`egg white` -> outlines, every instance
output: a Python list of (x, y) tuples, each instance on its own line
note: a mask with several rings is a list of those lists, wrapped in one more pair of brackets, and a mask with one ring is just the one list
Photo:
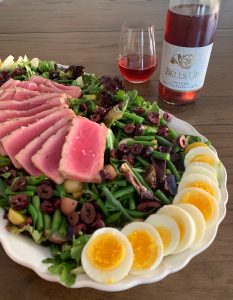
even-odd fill
[[(170, 237), (171, 239), (166, 248), (164, 244), (164, 256), (166, 256), (173, 252), (177, 247), (179, 243), (180, 237), (180, 231), (178, 226), (174, 219), (167, 215), (163, 214), (153, 214), (148, 217), (145, 221), (146, 223), (151, 225), (156, 229), (161, 228), (166, 230), (170, 233)], [(160, 234), (159, 229), (158, 232)], [(162, 242), (163, 240), (161, 236)]]
[[(192, 194), (193, 192), (198, 194), (197, 195), (197, 196), (200, 195), (200, 200), (202, 195), (208, 199), (212, 203), (213, 207), (213, 213), (207, 221), (205, 218), (205, 220), (207, 227), (207, 228), (212, 226), (217, 222), (219, 214), (219, 205), (216, 199), (208, 193), (202, 189), (198, 188), (191, 187), (189, 188), (185, 188), (178, 192), (173, 201), (173, 204), (186, 203), (192, 204), (196, 206), (198, 209), (198, 206), (191, 202), (184, 202), (183, 197), (188, 193)], [(204, 213), (199, 209), (201, 211), (202, 215)]]
[(217, 177), (217, 173), (215, 168), (209, 164), (208, 163), (200, 162), (193, 162), (191, 163), (187, 166), (185, 170), (189, 170), (189, 168), (196, 167), (201, 167), (206, 169), (212, 173), (213, 175)]
[[(133, 262), (133, 251), (131, 246), (127, 238), (118, 230), (114, 228), (106, 227), (107, 228), (102, 228), (95, 231), (92, 235), (90, 239), (84, 247), (82, 252), (81, 259), (82, 265), (85, 272), (90, 278), (98, 282), (105, 283), (113, 283), (121, 280), (128, 274)], [(109, 270), (103, 270), (99, 269), (91, 263), (88, 257), (88, 251), (90, 246), (95, 239), (101, 235), (105, 234), (111, 234), (118, 240), (123, 244), (125, 251), (124, 258), (116, 268)]]
[(190, 150), (185, 156), (184, 162), (185, 168), (190, 164), (191, 164), (193, 159), (198, 155), (203, 155), (213, 160), (214, 164), (214, 166), (213, 167), (217, 169), (218, 168), (219, 160), (218, 156), (217, 156), (216, 152), (215, 152), (208, 147), (198, 147)]
[(124, 227), (121, 232), (128, 238), (130, 234), (131, 234), (136, 231), (142, 231), (146, 232), (152, 237), (155, 244), (156, 244), (157, 250), (157, 256), (155, 260), (151, 266), (145, 269), (137, 269), (132, 267), (130, 271), (131, 274), (136, 275), (141, 274), (145, 274), (154, 270), (158, 267), (161, 262), (162, 261), (164, 252), (163, 245), (162, 241), (158, 232), (150, 225), (143, 222), (132, 222)]
[(169, 216), (173, 218), (176, 222), (179, 228), (180, 229), (184, 229), (183, 236), (182, 238), (180, 235), (180, 240), (178, 245), (177, 248), (170, 254), (176, 254), (182, 252), (187, 249), (191, 247), (194, 241), (196, 234), (196, 226), (191, 216), (183, 209), (175, 205), (166, 205), (159, 209), (157, 213), (160, 214), (164, 214)]
[(205, 235), (206, 231), (206, 223), (204, 217), (198, 208), (192, 204), (183, 203), (181, 204), (176, 204), (190, 214), (194, 221), (196, 226), (196, 235), (192, 246), (195, 246), (199, 244), (203, 239)]
[(213, 193), (213, 195), (212, 196), (216, 198), (219, 203), (221, 200), (221, 193), (219, 188), (217, 184), (213, 181), (208, 176), (199, 174), (189, 174), (191, 175), (183, 176), (178, 186), (178, 191), (180, 191), (185, 188), (190, 187), (195, 187), (202, 188), (199, 186), (191, 186), (196, 184), (194, 183), (203, 183), (208, 184), (208, 186), (212, 189)]
[(205, 168), (198, 166), (192, 166), (192, 164), (188, 166), (188, 167), (183, 174), (182, 178), (183, 177), (185, 177), (189, 175), (197, 174), (204, 175), (208, 177), (213, 181), (214, 181), (217, 186), (218, 184), (218, 182), (216, 174), (214, 174), (209, 170), (206, 168)]

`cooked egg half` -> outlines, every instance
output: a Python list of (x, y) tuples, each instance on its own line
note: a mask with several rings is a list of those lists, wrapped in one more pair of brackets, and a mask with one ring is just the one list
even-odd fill
[(189, 187), (182, 190), (178, 192), (173, 201), (173, 204), (184, 203), (188, 203), (193, 205), (197, 207), (200, 211), (204, 217), (207, 227), (209, 227), (216, 223), (217, 220), (219, 215), (219, 206), (217, 200), (207, 192), (202, 189), (193, 187)]
[(176, 254), (182, 252), (188, 248), (191, 247), (194, 241), (196, 234), (196, 226), (191, 216), (183, 209), (175, 205), (166, 205), (159, 209), (158, 214), (164, 214), (169, 216), (173, 218), (176, 222), (179, 228), (180, 232), (180, 238), (179, 243), (177, 247), (171, 254)]
[(208, 147), (205, 143), (201, 142), (193, 142), (195, 143), (190, 144), (186, 147), (184, 151), (186, 155), (190, 150), (191, 150), (198, 147)]
[(145, 221), (146, 223), (151, 225), (156, 229), (160, 236), (163, 243), (164, 249), (164, 256), (166, 256), (173, 252), (177, 247), (179, 243), (180, 239), (180, 231), (178, 226), (174, 219), (167, 215), (163, 214), (153, 214), (148, 217)]
[(215, 198), (220, 202), (221, 198), (221, 193), (219, 188), (217, 184), (208, 177), (209, 176), (198, 174), (191, 174), (186, 176), (182, 176), (182, 178), (178, 186), (178, 191), (180, 191), (185, 188), (192, 187), (200, 188), (207, 192)]
[(186, 168), (190, 163), (197, 162), (203, 162), (208, 164), (212, 166), (217, 169), (219, 161), (217, 154), (208, 147), (198, 147), (190, 150), (185, 156), (184, 164)]
[(190, 214), (194, 221), (196, 226), (196, 235), (193, 244), (193, 246), (195, 246), (200, 243), (203, 239), (206, 231), (206, 223), (204, 217), (198, 208), (191, 204), (184, 203), (180, 204), (176, 204)]
[(162, 260), (164, 252), (163, 245), (161, 238), (157, 231), (150, 225), (143, 222), (134, 222), (127, 225), (122, 229), (122, 233), (127, 237), (133, 249), (134, 257), (133, 264), (130, 273), (135, 275), (140, 274), (144, 274), (154, 270), (158, 267)]
[(217, 176), (217, 173), (215, 168), (209, 164), (208, 163), (200, 162), (193, 162), (191, 163), (187, 166), (185, 170), (188, 170), (189, 168), (196, 167), (201, 167), (207, 169), (214, 175)]
[(204, 175), (208, 177), (213, 181), (214, 181), (217, 186), (218, 184), (218, 182), (216, 174), (214, 174), (209, 170), (206, 168), (205, 168), (198, 166), (189, 166), (185, 171), (183, 174), (183, 177), (185, 177), (189, 175), (198, 174)]
[(133, 260), (133, 251), (131, 246), (127, 238), (121, 232), (116, 229), (112, 228), (102, 228), (95, 231), (83, 249), (81, 259), (83, 268), (87, 275), (94, 280), (99, 282), (106, 283), (113, 283), (118, 281), (125, 277), (129, 272), (132, 266)]

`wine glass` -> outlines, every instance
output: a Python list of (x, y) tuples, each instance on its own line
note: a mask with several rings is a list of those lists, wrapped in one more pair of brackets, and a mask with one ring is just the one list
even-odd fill
[(148, 81), (154, 72), (157, 64), (156, 59), (155, 34), (155, 28), (153, 23), (144, 21), (137, 21), (135, 22), (124, 23), (122, 27), (120, 41), (120, 47), (118, 61), (118, 65), (121, 72), (125, 79), (133, 83), (142, 83)]

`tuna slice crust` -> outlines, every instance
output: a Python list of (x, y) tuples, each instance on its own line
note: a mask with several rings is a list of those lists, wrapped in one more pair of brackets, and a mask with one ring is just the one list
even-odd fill
[(69, 125), (66, 126), (61, 128), (60, 128), (55, 135), (53, 135), (46, 141), (42, 147), (36, 154), (32, 156), (32, 161), (35, 166), (36, 167), (44, 174), (49, 178), (54, 181), (58, 184), (62, 183), (64, 179), (63, 178), (60, 174), (58, 170), (59, 164), (61, 157), (62, 148), (64, 144), (67, 133), (68, 133)]
[(104, 155), (106, 144), (106, 138), (108, 129), (102, 123), (101, 125), (91, 121), (89, 119), (82, 117), (77, 117), (73, 119), (71, 127), (62, 150), (62, 156), (59, 167), (59, 171), (64, 178), (78, 180), (82, 182), (87, 182), (100, 183), (100, 177), (99, 172), (103, 169), (104, 161)]

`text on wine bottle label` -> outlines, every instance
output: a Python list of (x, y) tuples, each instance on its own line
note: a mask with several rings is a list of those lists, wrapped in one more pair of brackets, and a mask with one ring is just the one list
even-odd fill
[(167, 87), (175, 90), (182, 91), (192, 91), (200, 89), (203, 86), (207, 69), (210, 56), (213, 44), (206, 46), (193, 48), (176, 46), (168, 43), (164, 40), (163, 48), (163, 52), (161, 66), (160, 78), (160, 82)]

